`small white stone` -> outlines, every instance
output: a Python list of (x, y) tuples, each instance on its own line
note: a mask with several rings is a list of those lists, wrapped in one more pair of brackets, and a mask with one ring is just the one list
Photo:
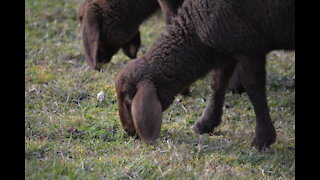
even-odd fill
[(104, 91), (102, 91), (98, 93), (97, 95), (97, 99), (100, 103), (101, 102), (104, 100), (104, 95), (105, 95)]

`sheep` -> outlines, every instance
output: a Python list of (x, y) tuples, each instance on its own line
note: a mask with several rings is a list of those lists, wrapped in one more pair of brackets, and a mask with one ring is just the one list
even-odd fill
[[(166, 24), (170, 24), (171, 23), (170, 21), (171, 17), (175, 16), (177, 12), (177, 10), (181, 5), (183, 2), (183, 0), (158, 0), (159, 4), (164, 15), (164, 17)], [(234, 72), (229, 81), (228, 88), (230, 90), (234, 93), (241, 94), (245, 92), (245, 90), (241, 84), (240, 75), (237, 74), (240, 73), (236, 68), (234, 71)]]
[[(115, 0), (87, 0), (79, 6), (77, 13), (77, 18), (80, 22), (83, 29), (83, 35), (82, 33), (86, 60), (90, 68), (96, 70), (100, 70), (102, 63), (108, 63), (112, 57), (121, 47), (126, 55), (130, 58), (136, 58), (137, 53), (140, 46), (140, 40), (139, 25), (146, 19), (156, 12), (159, 7), (157, 0), (151, 0), (145, 1), (141, 0), (137, 1)], [(178, 3), (175, 3), (171, 10), (175, 12), (178, 7), (182, 2), (182, 0), (177, 0)], [(190, 90), (187, 88), (180, 93), (185, 96), (190, 95)], [(166, 23), (168, 23), (169, 16), (165, 16)]]
[(96, 70), (100, 70), (102, 63), (108, 63), (114, 54), (121, 48), (125, 54), (130, 58), (135, 58), (141, 43), (140, 38), (139, 25), (159, 9), (159, 5), (157, 0), (137, 0), (133, 1), (129, 0), (87, 0), (78, 6), (77, 17), (81, 24), (85, 58), (90, 68)]
[[(184, 0), (158, 0), (161, 10), (163, 14), (166, 25), (170, 25), (171, 23), (171, 18), (175, 16), (177, 12), (177, 10), (182, 4)], [(235, 93), (240, 94), (244, 93), (245, 91), (241, 83), (240, 77), (241, 76), (237, 74), (240, 73), (236, 68), (234, 71), (234, 72), (229, 81), (228, 88), (231, 92)], [(190, 96), (190, 92), (189, 88), (188, 88), (183, 91), (182, 90), (182, 95), (186, 96)]]
[[(85, 29), (83, 32), (83, 39), (85, 54), (86, 59), (91, 69), (100, 70), (101, 63), (106, 63), (110, 61), (113, 55), (122, 47), (126, 55), (131, 58), (136, 58), (137, 53), (140, 46), (140, 35), (139, 31), (134, 28), (129, 30), (125, 30), (127, 27), (127, 22), (129, 21), (134, 24), (135, 24), (137, 28), (142, 21), (135, 21), (133, 16), (122, 16), (124, 19), (117, 21), (118, 14), (113, 17), (113, 11), (104, 11), (105, 15), (102, 15), (103, 13), (97, 11), (95, 7), (107, 7), (102, 3), (111, 4), (117, 2), (123, 3), (121, 0), (97, 1), (87, 0), (79, 6), (77, 13), (77, 19), (81, 22), (81, 27)], [(170, 0), (158, 0), (164, 15), (164, 17), (166, 24), (170, 24), (170, 18), (176, 14), (178, 7), (182, 4), (183, 0), (175, 0), (171, 3)], [(99, 17), (103, 19), (107, 16), (111, 17), (106, 22), (111, 23), (114, 21), (112, 28), (106, 27), (108, 31), (102, 32), (102, 28), (97, 28), (88, 21), (83, 22), (84, 13), (89, 11), (87, 19), (92, 18), (99, 19)], [(149, 10), (151, 11), (146, 11), (142, 8), (136, 8), (135, 10), (139, 11), (146, 14), (143, 14), (145, 19), (152, 15), (158, 8), (155, 0), (150, 1), (146, 1), (153, 7)], [(119, 33), (119, 38), (113, 34), (119, 29), (122, 32), (126, 31), (129, 32), (139, 32), (133, 37), (135, 38), (130, 39), (132, 33)], [(128, 13), (132, 7), (129, 1), (123, 6), (123, 12)], [(89, 38), (93, 38), (93, 34), (104, 34), (102, 39), (98, 40), (98, 38), (94, 39)], [(188, 88), (181, 92), (182, 95), (187, 96), (191, 94)], [(98, 21), (100, 27), (101, 27), (103, 20)], [(116, 9), (116, 7), (111, 6), (110, 10), (111, 9)], [(232, 84), (236, 84), (239, 82), (237, 80)], [(238, 88), (233, 88), (235, 85), (231, 85), (234, 90)], [(87, 4), (89, 4), (89, 8), (86, 9)], [(112, 39), (108, 38), (110, 36), (114, 37)], [(148, 8), (148, 6), (143, 6), (141, 7)], [(93, 31), (97, 33), (90, 32), (88, 31)], [(238, 90), (236, 90), (236, 92), (241, 92)], [(93, 28), (90, 28), (91, 25)], [(124, 40), (128, 39), (129, 41)]]
[(175, 96), (182, 90), (198, 79), (205, 76), (209, 71), (213, 70), (212, 81), (212, 94), (206, 107), (201, 117), (193, 127), (194, 132), (200, 134), (212, 132), (221, 122), (224, 98), (228, 82), (236, 66), (240, 72), (241, 82), (253, 105), (256, 118), (255, 136), (250, 145), (260, 150), (267, 148), (276, 141), (276, 131), (270, 117), (267, 103), (265, 86), (266, 80), (265, 57), (268, 52), (275, 49), (295, 50), (295, 0), (263, 0), (259, 1), (251, 0), (185, 0), (175, 16), (171, 19), (171, 23), (144, 55), (126, 64), (116, 76), (115, 83), (119, 115), (122, 126), (128, 134), (139, 138), (147, 144), (151, 144), (156, 140), (160, 133), (163, 112), (172, 104)]

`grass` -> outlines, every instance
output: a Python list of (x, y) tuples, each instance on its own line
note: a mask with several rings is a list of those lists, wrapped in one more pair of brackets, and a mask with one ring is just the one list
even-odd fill
[[(103, 72), (94, 72), (89, 70), (83, 56), (83, 48), (80, 35), (80, 26), (75, 17), (76, 9), (82, 0), (26, 0), (25, 17), (25, 170), (25, 179), (295, 179), (295, 90), (294, 86), (295, 64), (295, 52), (275, 51), (268, 54), (267, 69), (267, 90), (271, 116), (278, 134), (277, 141), (269, 150), (262, 152), (250, 147), (250, 143), (254, 135), (255, 117), (252, 106), (246, 94), (238, 95), (227, 93), (222, 124), (214, 132), (215, 136), (203, 135), (196, 135), (190, 128), (200, 116), (207, 103), (206, 99), (210, 93), (210, 79), (207, 77), (196, 82), (191, 87), (191, 97), (177, 96), (173, 104), (163, 115), (163, 123), (160, 136), (154, 145), (147, 145), (140, 141), (130, 137), (123, 131), (119, 119), (113, 81), (116, 74), (129, 59), (121, 52), (115, 55), (111, 62), (105, 66)], [(141, 29), (143, 46), (137, 55), (142, 56), (165, 27), (159, 12), (142, 24)], [(105, 101), (97, 102), (96, 96), (99, 91), (105, 91)]]

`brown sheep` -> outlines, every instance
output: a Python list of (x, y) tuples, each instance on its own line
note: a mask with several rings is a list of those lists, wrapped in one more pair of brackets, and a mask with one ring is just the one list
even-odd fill
[(171, 19), (171, 23), (155, 42), (145, 55), (126, 64), (117, 76), (115, 83), (119, 114), (122, 125), (129, 135), (140, 137), (145, 143), (153, 143), (160, 133), (162, 114), (172, 103), (176, 95), (182, 90), (198, 79), (206, 75), (209, 71), (213, 70), (212, 95), (202, 117), (198, 120), (193, 128), (195, 132), (200, 134), (209, 133), (220, 124), (223, 111), (223, 105), (226, 88), (229, 80), (236, 66), (240, 70), (241, 82), (253, 105), (256, 116), (256, 133), (251, 145), (261, 150), (268, 147), (276, 141), (276, 132), (270, 117), (267, 103), (265, 85), (266, 80), (265, 59), (266, 54), (272, 50), (277, 49), (293, 50), (295, 46), (295, 4), (294, 0), (197, 0), (186, 0), (175, 17)]
[[(184, 0), (158, 0), (159, 4), (161, 8), (162, 13), (163, 13), (166, 24), (171, 24), (171, 18), (175, 16), (177, 12), (177, 10), (182, 4)], [(237, 74), (241, 72), (235, 68), (234, 72), (230, 79), (228, 86), (228, 90), (229, 88), (233, 93), (237, 93), (240, 94), (245, 92), (245, 90), (242, 85), (241, 82), (240, 76), (241, 75)], [(188, 89), (184, 93), (188, 95), (189, 93)]]
[(100, 70), (100, 65), (103, 63), (108, 63), (114, 54), (121, 48), (128, 57), (135, 58), (140, 45), (140, 40), (139, 25), (156, 11), (159, 7), (157, 0), (87, 0), (78, 7), (77, 17), (81, 23), (85, 58), (86, 58), (87, 62), (91, 69)]

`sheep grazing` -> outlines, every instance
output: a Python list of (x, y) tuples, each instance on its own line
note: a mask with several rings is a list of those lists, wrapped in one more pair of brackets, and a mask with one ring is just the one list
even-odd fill
[(78, 7), (77, 17), (81, 23), (85, 58), (86, 58), (87, 62), (91, 69), (100, 70), (101, 63), (108, 63), (114, 54), (121, 48), (128, 57), (135, 58), (140, 45), (140, 40), (139, 25), (156, 11), (159, 7), (157, 0), (87, 0)]
[[(164, 16), (165, 21), (166, 25), (171, 24), (171, 18), (175, 16), (177, 12), (177, 10), (182, 4), (184, 0), (158, 0), (160, 6)], [(237, 74), (240, 73), (236, 68), (234, 71), (233, 75), (231, 77), (228, 85), (228, 89), (229, 89), (234, 93), (236, 93), (240, 94), (245, 92), (245, 90), (242, 85), (241, 82), (240, 75)], [(185, 94), (188, 95), (190, 93), (187, 89)]]
[(261, 150), (268, 147), (276, 141), (276, 132), (271, 120), (267, 104), (265, 85), (266, 80), (265, 59), (266, 54), (272, 50), (279, 49), (293, 50), (295, 46), (295, 0), (289, 0), (192, 0), (186, 0), (178, 11), (176, 16), (171, 19), (171, 23), (151, 47), (145, 55), (126, 64), (116, 77), (115, 83), (120, 120), (124, 129), (130, 135), (139, 137), (148, 144), (154, 142), (160, 133), (162, 118), (162, 112), (166, 110), (173, 101), (175, 96), (182, 90), (198, 79), (206, 75), (209, 71), (213, 70), (212, 87), (213, 92), (201, 118), (194, 125), (193, 129), (197, 134), (209, 133), (220, 124), (223, 111), (223, 105), (226, 88), (230, 78), (236, 66), (240, 72), (241, 82), (253, 105), (256, 116), (256, 133), (251, 145)]

